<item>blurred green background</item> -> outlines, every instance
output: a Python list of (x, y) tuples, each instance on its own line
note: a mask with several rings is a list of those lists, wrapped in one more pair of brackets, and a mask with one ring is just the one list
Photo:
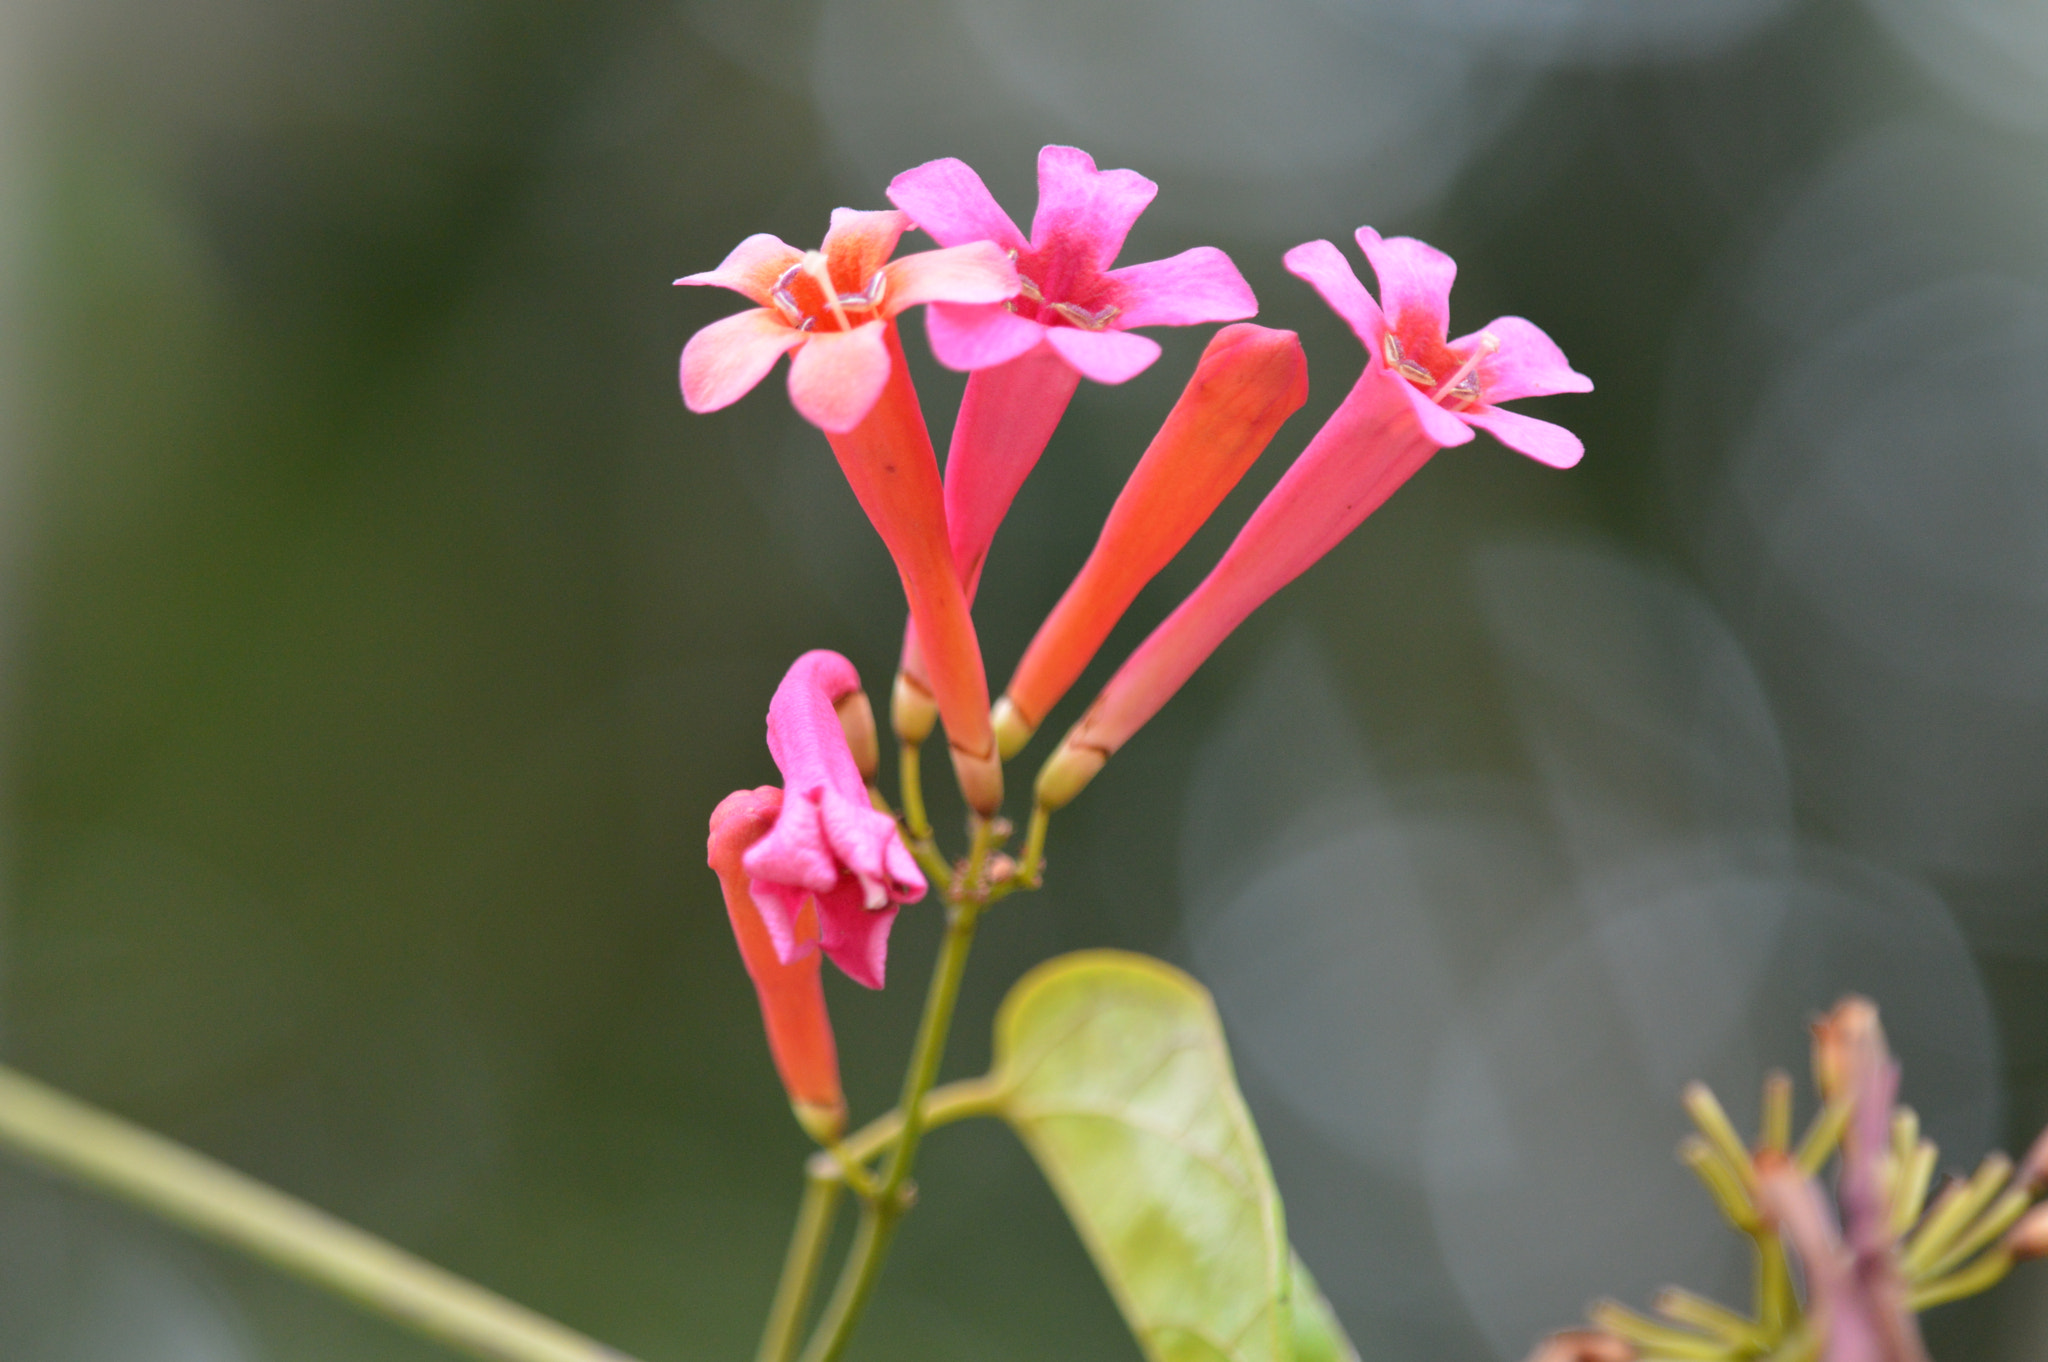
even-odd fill
[[(1527, 406), (1582, 433), (1588, 458), (1561, 475), (1481, 440), (1440, 457), (1348, 543), (1256, 617), (1055, 826), (1047, 892), (1007, 903), (983, 928), (948, 1072), (977, 1071), (1002, 990), (1054, 951), (1117, 944), (1184, 962), (1215, 987), (1303, 1249), (1369, 1359), (1512, 1358), (1603, 1292), (1639, 1302), (1663, 1280), (1738, 1293), (1742, 1262), (1672, 1158), (1681, 1082), (1706, 1075), (1745, 1121), (1768, 1063), (1803, 1069), (1803, 1021), (1851, 987), (1885, 1006), (1913, 1101), (1959, 1166), (2048, 1122), (2048, 41), (2044, 11), (1977, 0), (765, 0), (759, 3), (12, 0), (0, 5), (0, 763), (7, 798), (0, 922), (0, 1054), (649, 1360), (748, 1357), (794, 1209), (799, 1157), (700, 841), (720, 795), (774, 779), (759, 724), (780, 671), (807, 647), (843, 650), (884, 697), (902, 620), (889, 562), (776, 375), (731, 411), (692, 418), (674, 390), (680, 345), (739, 300), (668, 285), (757, 230), (812, 244), (835, 204), (877, 208), (896, 169), (958, 154), (1028, 223), (1036, 147), (1069, 141), (1162, 185), (1124, 260), (1219, 244), (1311, 354), (1313, 396), (1209, 529), (1145, 596), (1049, 733), (1191, 584), (1356, 375), (1358, 347), (1278, 256), (1365, 222), (1443, 245), (1461, 264), (1454, 330), (1517, 312), (1547, 328), (1599, 391)], [(142, 1218), (0, 1163), (0, 1356), (32, 1362), (434, 1358), (438, 1350)], [(940, 1133), (857, 1358), (1136, 1357), (1053, 1199), (1007, 1133), (976, 1125)], [(1072, 571), (1207, 335), (1158, 333), (1166, 358), (1121, 389), (1087, 386), (997, 542), (976, 615), (998, 685)], [(929, 906), (904, 912), (886, 993), (829, 985), (856, 1115), (890, 1102), (937, 931)], [(1939, 1356), (2023, 1359), (2048, 1349), (2048, 1272), (1932, 1318)], [(907, 341), (941, 449), (961, 380), (931, 366), (914, 322)]]

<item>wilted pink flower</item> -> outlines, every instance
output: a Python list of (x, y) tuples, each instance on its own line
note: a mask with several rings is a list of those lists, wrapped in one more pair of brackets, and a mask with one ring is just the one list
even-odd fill
[[(783, 804), (783, 792), (773, 786), (734, 792), (718, 805), (710, 819), (706, 858), (719, 879), (743, 962), (755, 987), (772, 1057), (800, 1124), (820, 1139), (836, 1138), (844, 1126), (845, 1108), (832, 1027), (819, 978), (819, 956), (814, 950), (786, 962), (775, 947), (759, 907), (750, 893), (741, 858), (775, 825)], [(798, 931), (816, 932), (814, 917), (800, 918)]]
[[(1087, 152), (1051, 145), (1039, 153), (1039, 200), (1028, 241), (971, 168), (953, 157), (932, 161), (895, 177), (888, 196), (943, 247), (991, 241), (1016, 261), (1022, 291), (1004, 303), (935, 303), (925, 316), (934, 354), (952, 368), (972, 371), (953, 430), (945, 472), (945, 505), (953, 559), (970, 602), (994, 536), (1019, 489), (1046, 447), (1083, 375), (1102, 383), (1121, 383), (1148, 367), (1160, 355), (1159, 345), (1131, 328), (1237, 320), (1256, 314), (1256, 300), (1239, 272), (1220, 249), (1198, 246), (1169, 259), (1112, 268), (1131, 226), (1156, 194), (1157, 185), (1131, 170), (1099, 171)], [(915, 641), (906, 640), (905, 674), (923, 680)]]
[[(817, 649), (797, 659), (774, 694), (768, 717), (768, 746), (785, 782), (784, 800), (772, 830), (746, 850), (742, 862), (777, 953), (787, 963), (818, 947), (854, 980), (874, 989), (883, 985), (888, 934), (899, 904), (922, 899), (928, 885), (889, 815), (873, 808), (834, 703), (859, 690), (859, 676), (847, 658)], [(815, 938), (806, 935), (805, 903), (816, 902)]]
[(1383, 239), (1367, 226), (1356, 233), (1380, 280), (1382, 299), (1375, 303), (1334, 244), (1316, 240), (1287, 252), (1287, 268), (1313, 285), (1365, 343), (1369, 361), (1357, 384), (1249, 519), (1216, 568), (1123, 665), (1041, 772), (1038, 797), (1053, 808), (1073, 797), (1112, 753), (1158, 711), (1231, 631), (1262, 603), (1329, 551), (1441, 449), (1470, 441), (1474, 425), (1553, 467), (1569, 467), (1584, 451), (1579, 439), (1561, 427), (1500, 409), (1494, 404), (1519, 397), (1591, 390), (1591, 380), (1573, 371), (1556, 345), (1536, 326), (1518, 317), (1500, 317), (1476, 335), (1447, 342), (1448, 296), (1456, 267), (1447, 255), (1411, 238)]
[(686, 405), (696, 413), (722, 409), (752, 389), (784, 352), (795, 351), (788, 380), (792, 402), (801, 414), (827, 432), (849, 432), (865, 418), (883, 392), (892, 363), (885, 331), (888, 322), (908, 308), (937, 300), (998, 306), (1018, 290), (1018, 276), (1000, 249), (981, 242), (888, 260), (909, 221), (904, 212), (835, 209), (821, 251), (803, 252), (766, 233), (747, 237), (716, 269), (675, 280), (677, 284), (714, 285), (740, 292), (759, 306), (704, 327), (691, 338), (682, 353), (680, 378)]

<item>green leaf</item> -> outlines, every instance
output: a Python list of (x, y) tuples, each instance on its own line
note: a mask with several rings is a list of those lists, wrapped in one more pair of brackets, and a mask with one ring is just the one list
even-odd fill
[(1307, 1267), (1296, 1253), (1292, 1258), (1293, 1276), (1292, 1310), (1293, 1320), (1294, 1362), (1359, 1362), (1358, 1354)]
[(1036, 967), (1015, 986), (997, 1017), (994, 1075), (1002, 1095), (1000, 1111), (1018, 1132), (1056, 1190), (1150, 1362), (1350, 1362), (1356, 1356), (1316, 1285), (1287, 1245), (1282, 1208), (1261, 1143), (1238, 1089), (1214, 1005), (1207, 991), (1185, 973), (1149, 957), (1107, 950), (1069, 954)]

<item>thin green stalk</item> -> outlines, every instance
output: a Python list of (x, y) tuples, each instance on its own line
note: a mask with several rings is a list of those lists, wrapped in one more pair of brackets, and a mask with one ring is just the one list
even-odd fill
[(150, 1211), (225, 1246), (238, 1249), (453, 1348), (489, 1362), (632, 1362), (626, 1356), (167, 1139), (78, 1102), (12, 1070), (0, 1066), (0, 1142), (33, 1162)]
[(1044, 804), (1035, 804), (1028, 824), (1024, 849), (1016, 873), (1016, 880), (1034, 889), (1040, 881), (1043, 869), (1043, 858), (1051, 811)]
[(879, 1278), (897, 1226), (910, 1201), (906, 1184), (926, 1123), (925, 1098), (931, 1091), (944, 1049), (980, 910), (977, 903), (948, 901), (946, 933), (930, 985), (899, 1104), (902, 1120), (878, 1197), (866, 1203), (849, 1254), (833, 1294), (801, 1358), (801, 1362), (835, 1362), (845, 1348)]
[(787, 1362), (796, 1347), (803, 1316), (813, 1289), (844, 1184), (837, 1176), (823, 1177), (813, 1173), (807, 1177), (803, 1198), (780, 1280), (757, 1354), (757, 1362)]
[(901, 1208), (889, 1209), (887, 1203), (877, 1202), (865, 1204), (843, 1271), (810, 1342), (802, 1354), (799, 1362), (830, 1362), (842, 1353), (874, 1288), (901, 1215)]
[[(995, 1113), (1000, 1103), (1003, 1090), (991, 1075), (961, 1080), (934, 1088), (923, 1103), (923, 1126), (926, 1131), (961, 1120)], [(811, 1156), (812, 1176), (838, 1177), (839, 1160), (850, 1160), (862, 1166), (894, 1145), (904, 1126), (901, 1110), (891, 1110), (846, 1138), (832, 1155), (822, 1153)]]
[(966, 964), (978, 923), (980, 907), (972, 902), (956, 902), (947, 905), (947, 927), (898, 1105), (904, 1116), (903, 1129), (896, 1142), (881, 1194), (884, 1202), (901, 1187), (913, 1163), (924, 1128), (924, 1100), (933, 1087), (945, 1047)]
[(921, 775), (921, 744), (904, 741), (899, 747), (899, 784), (904, 810), (904, 823), (913, 841), (929, 843), (933, 836), (923, 797)]

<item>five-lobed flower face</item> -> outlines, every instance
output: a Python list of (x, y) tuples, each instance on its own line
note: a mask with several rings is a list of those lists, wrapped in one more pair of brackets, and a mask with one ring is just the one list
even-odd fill
[(1458, 446), (1472, 439), (1471, 426), (1486, 430), (1504, 444), (1553, 467), (1569, 468), (1583, 456), (1583, 442), (1565, 428), (1500, 408), (1497, 404), (1525, 397), (1592, 390), (1592, 380), (1572, 369), (1561, 351), (1540, 328), (1520, 317), (1503, 316), (1473, 335), (1448, 340), (1449, 295), (1457, 267), (1448, 255), (1411, 237), (1383, 238), (1371, 227), (1359, 227), (1355, 237), (1379, 277), (1380, 299), (1367, 292), (1338, 248), (1324, 239), (1305, 243), (1285, 255), (1286, 267), (1315, 288), (1368, 348), (1369, 366), (1406, 380), (1405, 392), (1424, 432), (1440, 447)]
[(995, 200), (977, 173), (956, 158), (936, 160), (896, 176), (887, 196), (945, 248), (989, 241), (1007, 252), (1019, 271), (1019, 291), (1009, 300), (976, 304), (954, 299), (937, 302), (926, 314), (933, 353), (949, 367), (971, 371), (1003, 364), (1045, 343), (1076, 371), (1099, 382), (1121, 383), (1149, 366), (1161, 353), (1156, 341), (1128, 333), (1137, 327), (1240, 320), (1256, 315), (1257, 301), (1236, 267), (1216, 247), (1196, 247), (1169, 259), (1115, 268), (1114, 263), (1132, 226), (1156, 194), (1158, 185), (1131, 170), (1100, 171), (1087, 153), (1073, 147), (1047, 146), (1038, 157), (1039, 201), (1028, 240)]
[(791, 400), (801, 414), (827, 432), (852, 431), (873, 408), (887, 382), (891, 363), (884, 326), (908, 308), (937, 301), (998, 306), (1020, 290), (1017, 273), (1001, 249), (986, 240), (888, 260), (911, 219), (900, 210), (864, 211), (836, 208), (820, 251), (803, 252), (766, 233), (747, 237), (716, 269), (679, 278), (676, 284), (713, 285), (738, 291), (759, 305), (699, 330), (686, 345), (681, 358), (681, 386), (689, 410), (708, 413), (730, 404), (755, 387), (782, 354), (794, 351), (789, 380)]

